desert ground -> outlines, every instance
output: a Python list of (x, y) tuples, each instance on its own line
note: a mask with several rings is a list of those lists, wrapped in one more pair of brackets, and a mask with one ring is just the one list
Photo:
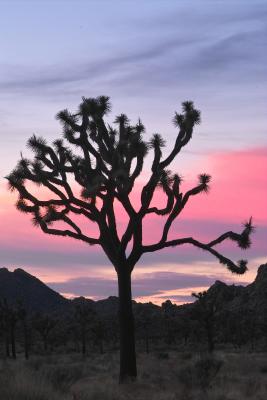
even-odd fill
[(266, 400), (267, 390), (267, 353), (257, 353), (218, 352), (211, 357), (205, 353), (178, 352), (174, 351), (169, 352), (160, 351), (149, 354), (139, 353), (138, 358), (139, 376), (137, 382), (118, 385), (118, 370), (119, 362), (117, 353), (92, 354), (84, 358), (76, 354), (41, 356), (33, 356), (28, 362), (20, 358), (16, 361), (8, 360), (1, 360), (0, 367), (0, 400), (7, 400), (148, 400), (199, 400), (203, 399), (222, 400), (236, 400), (243, 399)]

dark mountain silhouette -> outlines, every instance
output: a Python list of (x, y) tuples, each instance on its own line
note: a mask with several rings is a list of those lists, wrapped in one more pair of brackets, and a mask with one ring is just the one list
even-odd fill
[[(7, 300), (9, 304), (16, 304), (17, 301), (22, 301), (25, 307), (30, 311), (43, 311), (48, 313), (59, 309), (71, 307), (79, 304), (85, 300), (99, 314), (103, 316), (115, 316), (118, 311), (118, 298), (115, 296), (111, 296), (106, 299), (95, 301), (81, 297), (76, 298), (72, 300), (68, 300), (50, 288), (38, 279), (22, 269), (17, 269), (12, 272), (5, 268), (0, 268), (0, 298)], [(264, 318), (267, 314), (267, 263), (259, 267), (255, 281), (247, 286), (228, 285), (220, 281), (216, 281), (207, 291), (207, 295), (208, 299), (216, 304), (219, 311), (228, 311), (244, 313), (252, 312), (259, 318)], [(145, 313), (156, 316), (157, 312), (161, 312), (161, 307), (155, 305), (151, 303), (144, 304), (133, 301), (133, 308), (137, 314)], [(164, 304), (165, 309), (171, 309), (175, 314), (185, 316), (192, 311), (197, 302), (180, 306), (173, 304), (168, 300)]]
[(237, 312), (244, 309), (244, 312), (253, 311), (255, 315), (262, 316), (266, 316), (267, 308), (267, 264), (263, 264), (258, 269), (257, 275), (254, 281), (245, 287), (244, 286), (228, 285), (220, 281), (216, 281), (215, 284), (210, 287), (207, 292), (208, 297), (212, 300), (215, 301), (219, 308), (223, 308), (228, 310)]
[(30, 311), (52, 312), (69, 303), (69, 301), (46, 285), (38, 279), (22, 269), (15, 269), (13, 273), (6, 268), (0, 268), (0, 298), (7, 300), (8, 304), (13, 305), (20, 301), (26, 309)]

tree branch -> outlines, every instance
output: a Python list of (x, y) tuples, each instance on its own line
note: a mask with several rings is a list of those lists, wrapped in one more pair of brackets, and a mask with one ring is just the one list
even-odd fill
[(191, 244), (196, 247), (200, 248), (207, 251), (218, 259), (220, 263), (227, 266), (227, 267), (231, 272), (239, 274), (243, 274), (247, 269), (247, 262), (244, 260), (239, 261), (238, 264), (233, 263), (232, 261), (224, 256), (207, 244), (198, 241), (191, 237), (183, 238), (164, 242), (158, 242), (157, 244), (145, 246), (142, 247), (142, 254), (149, 252), (152, 252), (160, 250), (164, 248), (173, 247), (179, 246), (185, 244)]
[(85, 235), (81, 233), (73, 232), (69, 230), (62, 230), (58, 229), (48, 228), (47, 224), (42, 220), (40, 220), (39, 223), (41, 228), (44, 233), (60, 236), (67, 236), (76, 239), (81, 240), (91, 245), (100, 244), (100, 243), (99, 239), (92, 238)]

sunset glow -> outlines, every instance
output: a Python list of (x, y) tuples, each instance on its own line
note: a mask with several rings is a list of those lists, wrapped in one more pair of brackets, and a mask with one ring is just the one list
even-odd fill
[[(160, 132), (166, 142), (163, 152), (169, 153), (175, 140), (177, 132), (171, 121), (175, 110), (179, 111), (181, 102), (191, 98), (202, 113), (202, 124), (196, 127), (192, 140), (171, 165), (171, 170), (183, 176), (182, 193), (195, 186), (200, 172), (212, 175), (209, 194), (202, 193), (192, 199), (174, 223), (169, 235), (169, 239), (192, 236), (204, 242), (212, 240), (227, 230), (242, 231), (242, 224), (252, 216), (256, 230), (253, 236), (251, 249), (243, 251), (230, 241), (218, 247), (235, 261), (247, 257), (249, 272), (243, 276), (234, 276), (209, 255), (187, 245), (143, 256), (133, 274), (133, 293), (136, 301), (160, 303), (168, 299), (180, 304), (191, 300), (191, 292), (206, 289), (218, 278), (228, 283), (248, 283), (252, 281), (261, 262), (266, 262), (267, 215), (266, 211), (267, 189), (267, 156), (264, 78), (266, 74), (266, 50), (263, 45), (266, 30), (261, 12), (251, 4), (237, 3), (238, 12), (222, 5), (196, 6), (195, 17), (188, 15), (186, 1), (174, 3), (168, 0), (166, 8), (144, 5), (141, 16), (134, 3), (108, 5), (103, 11), (100, 2), (92, 5), (101, 20), (88, 22), (89, 2), (81, 2), (75, 16), (67, 1), (62, 11), (60, 2), (55, 2), (52, 15), (37, 9), (26, 4), (16, 7), (12, 16), (21, 38), (21, 49), (17, 49), (15, 37), (0, 57), (0, 111), (2, 144), (0, 158), (0, 267), (24, 269), (67, 297), (82, 295), (96, 300), (117, 294), (117, 283), (115, 271), (99, 246), (90, 246), (72, 239), (46, 235), (33, 226), (29, 215), (20, 213), (15, 207), (17, 196), (9, 191), (4, 177), (15, 167), (21, 151), (25, 157), (32, 157), (25, 143), (33, 132), (45, 137), (48, 143), (60, 137), (62, 129), (54, 117), (59, 110), (67, 108), (74, 112), (83, 96), (110, 95), (113, 108), (107, 122), (112, 124), (117, 114), (126, 113), (133, 122), (140, 117), (147, 129), (143, 139), (148, 140), (154, 132)], [(160, 238), (165, 217), (148, 216), (144, 224), (144, 244), (156, 243)], [(130, 196), (136, 209), (140, 203), (140, 191), (150, 172), (151, 156), (147, 156), (144, 172)], [(118, 205), (116, 215), (120, 236), (125, 230), (128, 216)], [(78, 217), (79, 226), (93, 237), (98, 237), (98, 227)], [(4, 20), (0, 26), (1, 38), (13, 32)], [(154, 204), (165, 204), (165, 196), (158, 188)], [(62, 12), (64, 21), (62, 31), (53, 37), (53, 31), (58, 32), (58, 17)], [(39, 197), (47, 198), (47, 192), (42, 188), (34, 188)], [(111, 8), (114, 18), (112, 30), (109, 23)], [(70, 36), (68, 29), (69, 24), (74, 25), (74, 33)], [(188, 16), (187, 23), (182, 22), (184, 14)], [(129, 24), (125, 25), (123, 16), (127, 16)], [(30, 27), (35, 33), (29, 37)]]

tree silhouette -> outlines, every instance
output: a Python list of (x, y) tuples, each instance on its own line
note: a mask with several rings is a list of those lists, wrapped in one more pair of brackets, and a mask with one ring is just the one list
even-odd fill
[(9, 310), (6, 299), (1, 300), (0, 298), (0, 315), (1, 329), (3, 333), (3, 337), (5, 345), (5, 355), (8, 359), (10, 356), (10, 337), (9, 318)]
[(18, 318), (21, 322), (22, 327), (23, 331), (24, 351), (24, 355), (26, 360), (30, 359), (29, 358), (29, 332), (28, 319), (28, 315), (27, 308), (24, 306), (22, 301), (18, 301), (17, 304), (17, 314)]
[(52, 332), (58, 323), (58, 320), (47, 314), (45, 314), (37, 313), (33, 318), (33, 325), (35, 329), (40, 335), (42, 339), (43, 343), (43, 348), (45, 352), (46, 353), (48, 349), (48, 340)]
[(99, 316), (95, 315), (95, 317), (93, 321), (92, 330), (93, 335), (95, 344), (98, 345), (100, 354), (103, 354), (104, 352), (104, 340), (106, 337), (106, 331), (103, 319), (102, 320)]
[(92, 324), (95, 317), (95, 313), (87, 302), (85, 298), (81, 298), (79, 303), (75, 307), (74, 317), (75, 321), (78, 325), (79, 335), (81, 341), (82, 347), (82, 353), (84, 357), (86, 354), (86, 343), (86, 339), (88, 332), (89, 328)]
[(198, 307), (197, 311), (198, 313), (198, 317), (200, 321), (203, 325), (206, 333), (208, 345), (208, 350), (211, 354), (214, 350), (214, 331), (215, 317), (217, 309), (214, 298), (208, 296), (208, 291), (203, 291), (198, 293), (192, 293), (192, 296), (198, 300)]
[(146, 353), (149, 354), (150, 352), (150, 341), (155, 333), (159, 333), (157, 328), (159, 328), (153, 324), (154, 320), (156, 320), (157, 322), (159, 316), (155, 317), (154, 313), (153, 313), (146, 305), (139, 309), (135, 315), (135, 320), (137, 333), (139, 333), (139, 337), (143, 340), (144, 340)]
[(177, 336), (177, 325), (176, 310), (177, 306), (173, 304), (170, 300), (166, 300), (161, 306), (163, 314), (164, 327), (166, 332), (165, 335), (165, 339), (167, 344), (169, 345), (174, 344)]
[(9, 305), (6, 299), (4, 298), (0, 303), (0, 311), (2, 322), (3, 327), (5, 331), (5, 339), (6, 353), (6, 357), (10, 357), (10, 351), (9, 346), (11, 343), (11, 350), (12, 358), (16, 360), (16, 341), (15, 334), (16, 326), (18, 318), (17, 310), (13, 307)]
[[(206, 244), (192, 237), (180, 237), (170, 240), (169, 233), (173, 223), (193, 196), (208, 191), (211, 177), (204, 173), (200, 174), (197, 185), (183, 194), (181, 190), (181, 177), (177, 174), (172, 174), (168, 167), (192, 137), (194, 126), (200, 123), (200, 113), (190, 101), (182, 103), (182, 114), (175, 113), (173, 121), (178, 130), (175, 142), (169, 154), (163, 159), (162, 150), (166, 141), (156, 132), (148, 142), (143, 141), (144, 126), (140, 120), (135, 125), (131, 125), (126, 115), (122, 114), (115, 118), (116, 129), (105, 123), (104, 118), (111, 108), (109, 97), (101, 96), (96, 98), (84, 98), (76, 114), (65, 110), (58, 113), (57, 117), (63, 126), (64, 137), (70, 148), (65, 144), (64, 140), (56, 140), (50, 147), (45, 140), (34, 135), (28, 140), (28, 146), (36, 154), (32, 161), (22, 156), (16, 167), (8, 177), (10, 190), (18, 190), (19, 196), (17, 207), (22, 212), (32, 214), (34, 225), (40, 227), (44, 233), (78, 239), (90, 245), (100, 245), (115, 269), (118, 277), (120, 335), (120, 382), (137, 377), (133, 314), (132, 310), (131, 273), (143, 254), (167, 248), (189, 244), (206, 251), (214, 256), (232, 272), (242, 274), (247, 270), (247, 262), (243, 260), (236, 263), (215, 250), (215, 246), (227, 239), (233, 240), (242, 248), (250, 247), (251, 219), (240, 234), (229, 231)], [(161, 238), (153, 244), (148, 245), (143, 243), (143, 222), (146, 216), (152, 214), (166, 217)], [(153, 151), (153, 157), (150, 176), (140, 192), (140, 206), (133, 206), (130, 195), (133, 189), (137, 190), (136, 181), (143, 169), (145, 157), (149, 149)], [(118, 230), (116, 207), (118, 203), (122, 206), (128, 217), (127, 227), (121, 236)], [(160, 187), (166, 195), (166, 207), (151, 206), (156, 190)], [(28, 182), (43, 186), (50, 193), (46, 200), (34, 192)], [(88, 234), (84, 224), (80, 222), (81, 216), (98, 227), (98, 234)]]

